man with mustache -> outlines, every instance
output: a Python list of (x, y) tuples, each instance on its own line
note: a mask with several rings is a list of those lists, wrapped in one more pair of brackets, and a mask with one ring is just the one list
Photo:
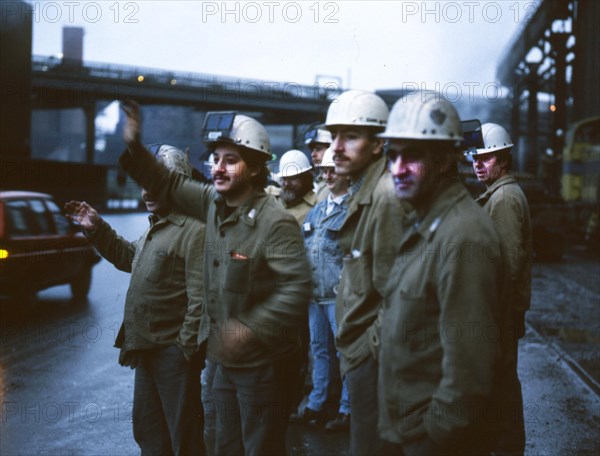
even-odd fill
[(453, 106), (436, 93), (424, 92), (408, 95), (394, 103), (385, 132), (378, 137), (388, 141), (386, 152), (397, 198), (410, 204), (414, 209), (395, 252), (397, 256), (390, 273), (381, 314), (381, 340), (379, 358), (379, 431), (391, 452), (408, 456), (489, 454), (507, 417), (506, 400), (513, 339), (508, 332), (511, 316), (505, 303), (510, 284), (500, 239), (491, 220), (472, 199), (458, 178), (456, 157), (463, 139), (459, 118)]
[(304, 142), (310, 151), (310, 155), (313, 167), (315, 168), (314, 183), (315, 191), (317, 195), (317, 201), (321, 201), (327, 197), (328, 192), (322, 174), (320, 165), (322, 161), (325, 152), (331, 143), (331, 134), (321, 126), (317, 126), (307, 130), (304, 136)]
[(331, 133), (336, 175), (350, 179), (347, 216), (339, 230), (339, 243), (344, 254), (342, 271), (336, 303), (336, 319), (339, 327), (336, 337), (336, 346), (341, 354), (341, 370), (347, 381), (351, 410), (350, 455), (380, 454), (382, 442), (377, 433), (377, 362), (375, 358), (378, 348), (376, 320), (389, 270), (393, 262), (398, 233), (397, 224), (403, 217), (403, 209), (393, 195), (393, 184), (383, 158), (383, 141), (375, 136), (384, 130), (389, 112), (387, 105), (380, 97), (370, 92), (359, 90), (352, 90), (342, 93), (328, 108), (325, 126)]
[[(335, 305), (343, 254), (338, 242), (339, 230), (346, 216), (347, 207), (348, 178), (339, 176), (335, 173), (332, 150), (328, 148), (318, 166), (322, 171), (323, 180), (329, 191), (327, 199), (320, 202), (308, 213), (302, 225), (307, 253), (313, 270), (313, 295), (309, 307), (310, 350), (313, 356), (312, 383), (313, 387), (309, 395), (307, 404), (301, 414), (292, 416), (292, 421), (318, 424), (325, 421), (325, 412), (322, 408), (326, 401), (333, 369), (339, 369), (339, 364), (335, 354), (330, 352), (330, 344), (338, 331), (335, 316)], [(325, 429), (329, 431), (346, 431), (350, 425), (350, 407), (346, 381), (342, 380), (340, 403), (337, 416), (325, 424)]]
[[(144, 187), (141, 196), (150, 214), (150, 226), (137, 242), (129, 242), (117, 235), (88, 203), (72, 200), (64, 206), (68, 217), (79, 223), (102, 255), (119, 269), (132, 274), (125, 302), (124, 318), (114, 345), (120, 349), (119, 364), (135, 369), (132, 418), (134, 435), (143, 455), (169, 454), (176, 455), (206, 455), (203, 439), (203, 414), (199, 378), (205, 360), (206, 344), (206, 331), (200, 331), (204, 307), (202, 272), (202, 260), (204, 244), (204, 224), (177, 211)], [(172, 146), (156, 144), (147, 147), (156, 154), (156, 160), (177, 175), (192, 177), (192, 168), (185, 154)]]
[(206, 245), (204, 263), (204, 274), (206, 309), (211, 322), (207, 353), (208, 358), (217, 365), (212, 387), (217, 416), (216, 421), (215, 454), (285, 454), (285, 434), (291, 409), (292, 393), (297, 387), (299, 367), (303, 358), (300, 333), (306, 322), (311, 279), (300, 230), (296, 221), (274, 198), (266, 195), (264, 191), (269, 173), (266, 163), (271, 157), (270, 142), (266, 129), (253, 118), (229, 112), (208, 113), (203, 131), (203, 139), (214, 158), (212, 173), (214, 187), (194, 181), (170, 172), (154, 160), (141, 144), (139, 107), (132, 103), (122, 103), (127, 119), (124, 135), (128, 150), (121, 158), (121, 163), (134, 179), (162, 200), (168, 201), (181, 211), (206, 222)]

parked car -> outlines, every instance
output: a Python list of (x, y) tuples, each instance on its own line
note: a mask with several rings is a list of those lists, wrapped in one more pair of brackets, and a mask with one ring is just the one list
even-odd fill
[(22, 297), (27, 300), (37, 291), (56, 285), (69, 284), (75, 300), (84, 300), (90, 290), (93, 266), (100, 261), (100, 256), (78, 227), (68, 221), (50, 195), (42, 193), (23, 191), (0, 191), (0, 294), (17, 298)]

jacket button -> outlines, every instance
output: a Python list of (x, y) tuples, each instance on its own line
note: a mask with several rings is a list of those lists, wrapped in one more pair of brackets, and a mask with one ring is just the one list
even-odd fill
[(225, 237), (225, 232), (221, 230), (220, 233), (220, 237), (223, 237), (221, 238)]
[(215, 267), (219, 267), (219, 263), (220, 264), (218, 260), (215, 259), (213, 262), (213, 266)]

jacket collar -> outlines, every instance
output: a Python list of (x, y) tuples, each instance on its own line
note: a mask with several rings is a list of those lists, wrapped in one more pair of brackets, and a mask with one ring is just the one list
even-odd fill
[(312, 207), (316, 204), (317, 200), (317, 194), (313, 191), (315, 190), (310, 190), (304, 197), (292, 206), (288, 206), (288, 205), (284, 203), (286, 208), (287, 209), (292, 208), (302, 203), (303, 202), (307, 203), (308, 205)]
[(160, 217), (151, 213), (148, 217), (150, 225), (153, 226), (159, 223), (166, 223), (168, 222), (178, 226), (183, 226), (188, 216), (177, 212), (173, 211), (168, 214), (168, 215), (164, 217)]
[[(355, 204), (360, 205), (370, 205), (373, 198), (373, 192), (386, 168), (386, 161), (381, 154), (381, 156), (370, 163), (365, 172), (352, 186), (352, 189), (350, 193), (353, 197)], [(356, 188), (356, 184), (360, 184), (358, 188)]]
[(401, 245), (416, 233), (429, 242), (439, 227), (447, 213), (461, 200), (470, 197), (463, 184), (458, 182), (451, 182), (440, 191), (421, 221), (416, 221), (416, 214), (414, 211), (411, 218), (414, 222), (413, 227), (407, 234), (401, 242)]
[(483, 202), (487, 201), (496, 190), (505, 185), (510, 184), (517, 183), (512, 173), (508, 173), (503, 176), (495, 181), (489, 188), (476, 199), (477, 202)]
[[(244, 203), (236, 208), (232, 214), (225, 220), (221, 220), (221, 224), (226, 223), (234, 223), (240, 220), (250, 226), (255, 226), (257, 217), (267, 200), (267, 196), (263, 189), (256, 189)], [(216, 203), (218, 209), (218, 213), (221, 214), (225, 204), (225, 199), (221, 196), (217, 198)]]

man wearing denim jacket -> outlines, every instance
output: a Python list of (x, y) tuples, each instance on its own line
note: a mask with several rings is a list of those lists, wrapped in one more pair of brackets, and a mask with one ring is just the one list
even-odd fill
[[(340, 228), (346, 216), (348, 206), (347, 201), (349, 181), (347, 177), (335, 175), (332, 149), (327, 149), (319, 166), (322, 170), (323, 180), (329, 191), (327, 198), (316, 205), (307, 215), (302, 226), (307, 254), (312, 267), (313, 277), (313, 297), (309, 305), (310, 348), (314, 359), (312, 375), (313, 388), (309, 396), (307, 406), (297, 420), (302, 422), (321, 421), (323, 417), (321, 409), (326, 400), (330, 381), (330, 368), (333, 363), (339, 368), (337, 359), (331, 359), (329, 348), (330, 342), (337, 332), (337, 327), (335, 315), (337, 290), (343, 261), (343, 253), (338, 241)], [(346, 383), (343, 379), (338, 416), (325, 425), (326, 430), (333, 431), (348, 430), (350, 422), (350, 407)]]

